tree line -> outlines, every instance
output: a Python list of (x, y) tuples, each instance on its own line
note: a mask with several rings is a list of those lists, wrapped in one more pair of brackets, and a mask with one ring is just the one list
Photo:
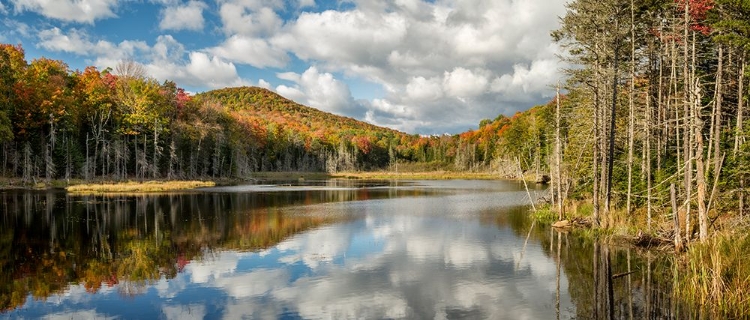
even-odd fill
[(40, 58), (27, 63), (23, 47), (0, 43), (0, 147), (2, 154), (0, 174), (5, 177), (18, 177), (28, 184), (57, 179), (112, 180), (145, 179), (248, 178), (256, 172), (281, 171), (338, 171), (419, 169), (424, 170), (464, 170), (479, 171), (496, 170), (507, 154), (520, 155), (524, 169), (545, 170), (539, 154), (547, 142), (540, 138), (545, 120), (538, 116), (538, 107), (510, 118), (501, 115), (493, 120), (483, 120), (479, 129), (456, 135), (419, 136), (396, 131), (300, 105), (266, 89), (249, 87), (219, 89), (191, 96), (171, 81), (160, 82), (148, 76), (142, 66), (132, 61), (121, 62), (113, 69), (98, 70), (94, 67), (72, 71), (63, 61)]
[(709, 237), (709, 227), (722, 214), (745, 215), (750, 149), (746, 141), (748, 130), (744, 117), (747, 107), (748, 84), (747, 55), (750, 44), (750, 2), (731, 0), (576, 0), (568, 3), (566, 15), (561, 18), (561, 28), (552, 32), (552, 38), (566, 50), (563, 58), (577, 67), (567, 70), (567, 95), (560, 104), (556, 127), (560, 129), (555, 147), (562, 161), (549, 161), (551, 171), (558, 181), (555, 185), (560, 204), (568, 198), (591, 198), (595, 223), (611, 224), (616, 208), (624, 208), (628, 219), (644, 219), (649, 229), (674, 225), (676, 247), (695, 238), (704, 241)]

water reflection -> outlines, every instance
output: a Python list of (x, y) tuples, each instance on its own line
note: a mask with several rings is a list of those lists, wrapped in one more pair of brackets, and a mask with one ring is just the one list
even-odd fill
[(271, 187), (256, 186), (216, 189), (198, 193), (139, 196), (130, 195), (73, 197), (57, 192), (1, 192), (3, 209), (0, 248), (0, 305), (6, 317), (119, 318), (431, 318), (435, 319), (470, 318), (638, 318), (670, 316), (669, 288), (654, 287), (650, 260), (645, 262), (622, 250), (587, 239), (539, 227), (528, 218), (526, 194), (517, 184), (493, 181), (435, 181), (416, 184), (375, 182), (361, 185), (343, 185), (339, 182), (307, 182)]

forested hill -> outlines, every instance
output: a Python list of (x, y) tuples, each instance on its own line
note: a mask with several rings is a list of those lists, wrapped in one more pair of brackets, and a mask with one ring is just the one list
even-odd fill
[[(190, 105), (202, 115), (192, 121), (197, 124), (206, 119), (217, 124), (230, 123), (237, 125), (243, 139), (244, 146), (237, 145), (241, 141), (229, 141), (233, 145), (241, 148), (235, 152), (248, 152), (247, 157), (251, 163), (245, 172), (264, 171), (314, 171), (367, 170), (387, 167), (389, 163), (396, 160), (398, 151), (409, 145), (418, 137), (353, 119), (332, 114), (299, 104), (266, 89), (254, 87), (237, 87), (220, 89), (198, 94), (191, 101)], [(227, 118), (226, 121), (202, 117), (209, 111)], [(223, 129), (222, 135), (235, 129), (230, 125)]]
[(363, 133), (367, 132), (398, 136), (405, 134), (388, 128), (377, 126), (351, 118), (335, 115), (302, 105), (281, 96), (267, 89), (255, 87), (237, 87), (218, 89), (198, 94), (195, 98), (207, 101), (214, 101), (231, 110), (245, 112), (251, 116), (257, 117), (257, 120), (268, 123), (276, 123), (283, 126), (288, 126), (302, 132), (323, 133), (323, 136), (328, 136), (334, 132), (349, 131)]
[(0, 44), (0, 176), (17, 177), (28, 183), (71, 178), (120, 180), (125, 179), (248, 178), (258, 171), (339, 171), (397, 169), (396, 165), (410, 164), (409, 168), (423, 170), (497, 170), (502, 160), (513, 159), (513, 171), (517, 173), (517, 161), (524, 168), (544, 172), (548, 166), (546, 158), (549, 151), (550, 105), (536, 107), (509, 118), (500, 116), (494, 120), (483, 120), (479, 129), (458, 135), (426, 136), (411, 135), (300, 105), (265, 89), (248, 87), (219, 89), (191, 96), (171, 81), (160, 82), (146, 75), (142, 67), (134, 63), (123, 63), (112, 69), (99, 70), (93, 67), (73, 71), (62, 61), (42, 58), (27, 62), (21, 46)]

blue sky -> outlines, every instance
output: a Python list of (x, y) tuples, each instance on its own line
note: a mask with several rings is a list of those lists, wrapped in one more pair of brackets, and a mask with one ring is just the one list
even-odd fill
[(481, 119), (511, 114), (549, 100), (555, 92), (552, 86), (561, 76), (562, 64), (556, 56), (562, 50), (550, 41), (549, 32), (558, 27), (558, 17), (564, 14), (564, 0), (209, 0), (0, 0), (0, 42), (22, 44), (29, 60), (44, 56), (65, 61), (73, 69), (114, 67), (122, 60), (133, 60), (143, 65), (149, 75), (161, 81), (169, 79), (193, 93), (229, 86), (262, 86), (300, 103), (326, 111), (411, 133), (428, 134), (456, 133), (475, 128)]

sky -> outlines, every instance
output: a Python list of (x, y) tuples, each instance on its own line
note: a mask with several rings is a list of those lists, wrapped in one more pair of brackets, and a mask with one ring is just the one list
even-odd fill
[(0, 0), (0, 42), (23, 45), (28, 60), (44, 57), (62, 60), (74, 71), (92, 65), (101, 69), (115, 67), (120, 61), (131, 60), (142, 64), (149, 75), (161, 81), (171, 80), (192, 93), (233, 86), (257, 86), (267, 88), (299, 103), (325, 111), (410, 133), (423, 134), (457, 133), (476, 128), (481, 119), (493, 119), (502, 113), (507, 116), (551, 100), (555, 91), (553, 86), (562, 76), (563, 63), (557, 57), (562, 50), (549, 36), (565, 12), (563, 0), (161, 0)]

